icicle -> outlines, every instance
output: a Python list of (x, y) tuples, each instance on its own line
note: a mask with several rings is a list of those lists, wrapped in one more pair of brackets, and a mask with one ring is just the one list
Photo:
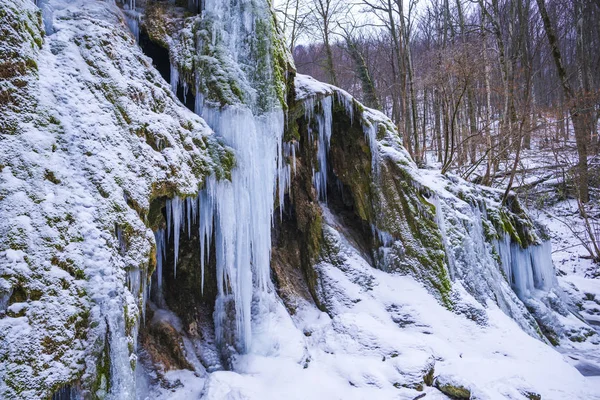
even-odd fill
[(379, 170), (378, 155), (378, 148), (377, 135), (378, 125), (376, 122), (372, 123), (368, 122), (363, 122), (363, 131), (371, 153), (371, 167), (372, 173), (376, 176)]
[(346, 113), (349, 118), (351, 122), (351, 126), (353, 124), (354, 116), (354, 109), (353, 98), (348, 94), (344, 92), (344, 93), (337, 91), (336, 94), (336, 98), (337, 102), (344, 106)]
[(196, 203), (195, 199), (189, 197), (185, 199), (185, 211), (187, 218), (187, 223), (188, 239), (192, 238), (191, 237), (192, 219), (192, 204), (196, 204)]
[(319, 133), (318, 141), (317, 158), (319, 162), (319, 171), (313, 174), (313, 180), (319, 199), (327, 201), (327, 171), (328, 173), (327, 161), (330, 143), (332, 128), (332, 106), (333, 102), (331, 97), (326, 97), (321, 100), (322, 115), (317, 116), (317, 122)]
[(170, 200), (167, 200), (165, 209), (166, 211), (166, 217), (167, 237), (167, 241), (170, 240), (171, 235), (172, 217), (170, 202)]
[(167, 200), (166, 204), (167, 222), (167, 226), (170, 227), (171, 222), (173, 225), (174, 251), (174, 275), (176, 278), (176, 268), (178, 259), (180, 235), (182, 227), (185, 225), (183, 200), (176, 195), (173, 199)]
[(294, 174), (296, 174), (296, 145), (299, 143), (295, 142), (294, 142), (291, 147), (292, 158), (293, 162), (293, 166)]
[(141, 304), (142, 310), (141, 309), (142, 315), (142, 320), (145, 325), (145, 321), (146, 309), (147, 299), (149, 298), (150, 286), (150, 281), (148, 278), (147, 271), (142, 271), (141, 274), (142, 296), (142, 306)]
[(201, 271), (201, 292), (203, 295), (204, 283), (205, 262), (209, 256), (211, 245), (211, 241), (213, 233), (214, 215), (214, 198), (208, 193), (213, 193), (212, 186), (216, 185), (215, 177), (210, 177), (206, 184), (207, 188), (201, 192), (198, 198), (198, 207), (200, 211), (199, 216), (199, 229), (200, 249)]
[(286, 192), (289, 192), (291, 183), (291, 166), (286, 160), (292, 159), (292, 163), (295, 174), (296, 170), (295, 148), (298, 142), (294, 141), (292, 142), (283, 142), (278, 145), (278, 162), (277, 166), (278, 186), (278, 193), (280, 216), (282, 218), (284, 206), (284, 197)]
[(166, 242), (165, 233), (164, 229), (159, 229), (155, 232), (156, 252), (156, 263), (157, 284), (160, 291), (162, 284), (162, 271), (163, 263), (166, 257)]
[(184, 103), (187, 103), (187, 99), (188, 85), (186, 80), (184, 80), (182, 81), (183, 91)]
[(177, 91), (179, 82), (179, 72), (176, 65), (174, 65), (171, 61), (170, 68), (170, 79), (171, 89), (174, 94), (177, 95)]
[(127, 272), (127, 284), (130, 291), (134, 298), (138, 297), (140, 293), (140, 270), (137, 268), (130, 268)]

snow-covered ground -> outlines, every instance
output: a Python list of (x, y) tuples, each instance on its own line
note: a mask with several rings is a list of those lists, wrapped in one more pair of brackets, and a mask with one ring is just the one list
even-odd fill
[[(582, 318), (591, 326), (600, 332), (600, 281), (598, 274), (600, 266), (592, 262), (588, 253), (577, 236), (584, 238), (584, 222), (578, 213), (576, 201), (568, 200), (542, 210), (533, 210), (534, 215), (548, 227), (553, 249), (552, 256), (558, 277), (559, 284), (572, 299)], [(585, 343), (566, 343), (559, 349), (567, 355), (567, 360), (578, 368), (582, 374), (587, 375), (599, 382), (600, 370), (600, 350), (597, 345), (592, 345)]]
[[(539, 393), (542, 399), (600, 399), (600, 381), (598, 377), (584, 377), (575, 367), (588, 362), (593, 373), (593, 359), (598, 356), (598, 346), (588, 346), (586, 361), (573, 359), (581, 349), (570, 349), (566, 346), (556, 349), (526, 334), (515, 322), (493, 304), (487, 304), (487, 324), (481, 324), (445, 309), (418, 283), (409, 277), (393, 275), (371, 268), (339, 230), (334, 216), (326, 214), (328, 239), (338, 250), (336, 264), (323, 262), (317, 266), (331, 316), (305, 302), (291, 319), (280, 303), (271, 309), (271, 320), (254, 321), (253, 328), (260, 331), (261, 342), (252, 344), (250, 354), (237, 358), (234, 371), (215, 372), (205, 377), (197, 377), (189, 372), (175, 371), (166, 375), (178, 388), (153, 392), (148, 398), (173, 399), (195, 398), (216, 399), (413, 399), (424, 393), (428, 399), (448, 398), (436, 389), (425, 386), (420, 393), (418, 383), (433, 368), (437, 379), (449, 379), (469, 388), (474, 399), (524, 399), (527, 394)], [(582, 279), (598, 293), (598, 283), (579, 275), (560, 278), (563, 285), (571, 278)]]

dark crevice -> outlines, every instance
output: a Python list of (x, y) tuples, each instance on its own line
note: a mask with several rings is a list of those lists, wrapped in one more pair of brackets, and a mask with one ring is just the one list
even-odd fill
[[(378, 247), (370, 222), (361, 218), (358, 208), (358, 202), (362, 201), (368, 204), (362, 206), (366, 213), (368, 218), (372, 218), (370, 202), (370, 186), (372, 179), (370, 150), (366, 151), (368, 144), (365, 139), (363, 131), (359, 122), (350, 120), (345, 108), (336, 101), (334, 103), (332, 132), (331, 136), (328, 167), (327, 204), (332, 213), (341, 221), (346, 229), (345, 235), (362, 254), (371, 265), (375, 265), (373, 249)], [(358, 187), (361, 191), (362, 198), (356, 198), (354, 192)], [(336, 172), (341, 173), (340, 177)]]
[(305, 273), (310, 264), (303, 233), (298, 229), (296, 210), (289, 195), (285, 195), (283, 211), (278, 209), (275, 211), (272, 235), (271, 274), (279, 295), (291, 314), (294, 314), (298, 296), (312, 303), (313, 298), (307, 282), (309, 278)]
[(51, 400), (77, 400), (82, 398), (82, 394), (80, 389), (72, 385), (67, 384), (62, 386), (55, 391), (52, 395)]
[(371, 265), (375, 265), (372, 249), (375, 242), (372, 229), (368, 222), (361, 219), (357, 213), (354, 205), (355, 201), (351, 189), (345, 185), (331, 172), (328, 178), (328, 183), (327, 192), (328, 200), (327, 205), (332, 214), (336, 216), (343, 225), (345, 236)]
[(188, 87), (186, 93), (186, 87), (185, 89), (183, 85), (179, 84), (178, 83), (177, 93), (177, 97), (181, 102), (183, 104), (190, 110), (195, 113), (195, 94)]
[[(139, 343), (143, 349), (144, 358), (143, 363), (155, 366), (149, 369), (165, 372), (172, 369), (195, 369), (188, 348), (184, 345), (185, 341), (192, 344), (194, 354), (207, 371), (221, 370), (223, 364), (217, 347), (213, 314), (217, 292), (215, 251), (213, 245), (210, 253), (210, 257), (205, 264), (204, 277), (204, 288), (202, 292), (202, 274), (200, 260), (199, 226), (197, 221), (192, 223), (189, 236), (187, 225), (182, 228), (180, 234), (177, 266), (175, 271), (174, 264), (174, 235), (172, 226), (170, 236), (166, 242), (166, 257), (163, 261), (162, 274), (162, 286), (159, 291), (157, 271), (152, 275), (152, 285), (146, 311), (146, 322), (140, 329)], [(162, 225), (166, 220), (166, 207), (161, 207)], [(167, 317), (170, 313), (175, 314), (181, 323), (174, 323), (172, 318)], [(183, 215), (187, 224), (187, 215)]]
[[(171, 83), (171, 65), (169, 51), (167, 48), (151, 40), (144, 28), (140, 30), (139, 37), (139, 45), (145, 55), (146, 55), (152, 59), (153, 66), (157, 69), (166, 82)], [(195, 94), (188, 87), (186, 92), (184, 86), (179, 83), (177, 90), (177, 97), (190, 111), (195, 111)]]
[(165, 81), (170, 82), (170, 58), (168, 49), (151, 40), (146, 31), (142, 29), (139, 35), (139, 45), (144, 53), (151, 58), (154, 66), (159, 72)]
[(189, 12), (196, 14), (201, 14), (204, 8), (204, 6), (205, 0), (187, 0), (187, 8)]
[[(186, 226), (180, 231), (178, 262), (175, 270), (174, 263), (174, 241), (173, 228), (167, 243), (166, 259), (163, 263), (163, 273), (162, 278), (164, 299), (169, 307), (181, 318), (184, 324), (191, 323), (194, 317), (193, 307), (205, 306), (214, 309), (215, 301), (217, 294), (216, 265), (214, 240), (211, 240), (210, 258), (205, 262), (204, 279), (204, 286), (202, 290), (202, 275), (200, 257), (199, 227), (197, 222), (193, 222), (190, 232), (192, 236), (188, 236), (188, 227)], [(164, 207), (162, 211), (166, 221), (166, 211)], [(187, 214), (184, 219), (187, 221)]]

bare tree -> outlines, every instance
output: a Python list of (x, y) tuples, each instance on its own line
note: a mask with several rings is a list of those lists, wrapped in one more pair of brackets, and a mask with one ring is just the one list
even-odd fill
[(569, 112), (574, 128), (579, 160), (578, 165), (578, 184), (579, 198), (586, 204), (589, 200), (588, 175), (587, 148), (588, 140), (585, 127), (585, 113), (582, 109), (581, 99), (577, 97), (569, 81), (567, 72), (564, 66), (558, 40), (548, 14), (544, 0), (536, 0), (543, 23), (545, 31), (554, 61), (567, 103), (569, 103)]
[(310, 7), (310, 21), (317, 29), (323, 44), (326, 56), (325, 68), (329, 78), (330, 83), (337, 86), (338, 82), (336, 70), (334, 64), (332, 46), (333, 48), (333, 33), (334, 29), (337, 25), (337, 20), (348, 11), (348, 3), (342, 0), (311, 0)]

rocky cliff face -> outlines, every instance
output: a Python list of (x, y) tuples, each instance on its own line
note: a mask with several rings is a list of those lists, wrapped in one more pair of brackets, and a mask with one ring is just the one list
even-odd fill
[(179, 104), (176, 97), (135, 43), (118, 8), (101, 2), (51, 3), (53, 32), (44, 33), (40, 10), (30, 1), (11, 1), (2, 3), (2, 91), (1, 214), (1, 308), (2, 397), (44, 398), (63, 385), (84, 381), (85, 388), (99, 397), (113, 378), (123, 392), (134, 389), (133, 376), (115, 376), (118, 362), (129, 369), (136, 364), (135, 348), (145, 289), (155, 262), (154, 239), (151, 229), (155, 204), (178, 193), (195, 193), (206, 175), (222, 168), (221, 158), (227, 155), (225, 148), (217, 143), (205, 122)]
[(513, 197), (501, 204), (501, 193), (417, 167), (402, 147), (395, 127), (384, 115), (366, 108), (339, 89), (296, 74), (281, 41), (269, 3), (261, 0), (164, 2), (138, 0), (115, 5), (111, 2), (48, 0), (10, 0), (0, 5), (0, 101), (1, 105), (0, 213), (0, 393), (7, 398), (146, 398), (203, 396), (207, 398), (281, 398), (291, 393), (300, 398), (363, 397), (414, 398), (423, 393), (500, 398), (542, 394), (544, 398), (594, 398), (587, 382), (548, 345), (575, 340), (595, 350), (596, 334), (569, 312), (569, 301), (558, 288), (545, 235)]

